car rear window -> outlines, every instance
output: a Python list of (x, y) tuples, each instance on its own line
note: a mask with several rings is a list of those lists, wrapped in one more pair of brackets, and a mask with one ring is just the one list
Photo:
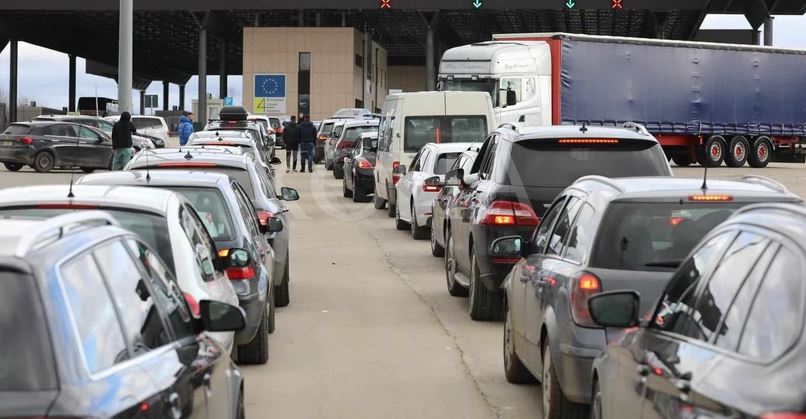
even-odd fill
[(639, 203), (627, 202), (611, 204), (604, 217), (596, 241), (591, 265), (600, 268), (637, 271), (674, 270), (700, 240), (711, 230), (725, 220), (743, 204), (735, 203), (705, 203), (682, 201), (676, 203), (659, 203), (655, 202)]
[(600, 175), (608, 177), (651, 176), (670, 176), (667, 160), (659, 144), (646, 141), (590, 146), (569, 145), (561, 144), (556, 140), (540, 140), (520, 141), (513, 143), (511, 153), (511, 162), (505, 173), (506, 178), (505, 183), (513, 186), (554, 187), (565, 188), (581, 177), (589, 175)]
[(41, 299), (34, 279), (27, 274), (0, 268), (0, 339), (3, 343), (3, 349), (0, 353), (0, 391), (9, 391), (13, 392), (50, 390), (57, 389), (57, 380), (50, 337)]
[[(277, 118), (269, 118), (270, 123), (272, 128), (277, 128), (281, 127), (281, 124), (279, 119)], [(265, 123), (265, 120), (264, 121)]]
[(137, 129), (145, 129), (162, 128), (162, 122), (159, 118), (140, 117), (131, 118), (133, 123)]
[(418, 116), (405, 118), (404, 143), (404, 152), (416, 152), (429, 142), (441, 143), (462, 142), (482, 142), (488, 133), (485, 116)]
[(225, 241), (230, 240), (234, 240), (234, 230), (228, 207), (224, 198), (220, 191), (215, 188), (191, 187), (168, 187), (166, 188), (179, 193), (185, 197), (194, 206), (205, 225), (213, 240), (220, 240)]
[(457, 152), (458, 153), (443, 153), (438, 156), (434, 169), (434, 173), (438, 175), (442, 175), (446, 173), (458, 158), (462, 154)]
[(23, 135), (27, 134), (31, 132), (31, 128), (29, 125), (17, 124), (11, 124), (2, 134), (15, 135)]

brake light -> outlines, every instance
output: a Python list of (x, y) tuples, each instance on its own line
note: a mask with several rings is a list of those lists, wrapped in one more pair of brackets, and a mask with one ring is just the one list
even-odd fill
[(441, 131), (440, 127), (437, 127), (435, 131), (435, 141), (438, 145), (440, 143), (441, 137)]
[(261, 226), (266, 227), (268, 226), (268, 221), (272, 216), (273, 218), (273, 213), (268, 211), (260, 210), (258, 210), (257, 213), (258, 218), (261, 225)]
[(218, 166), (214, 163), (204, 162), (188, 162), (175, 161), (171, 162), (164, 162), (157, 165), (159, 167), (172, 167), (177, 168), (175, 167), (184, 168), (201, 168), (214, 167)]
[(687, 219), (684, 217), (671, 217), (670, 220), (670, 224), (673, 226), (677, 226), (685, 221)]
[(733, 197), (729, 195), (713, 195), (704, 194), (700, 195), (692, 195), (687, 198), (691, 201), (700, 202), (729, 202), (733, 200)]
[(199, 304), (195, 298), (190, 294), (184, 291), (184, 298), (193, 316), (196, 318), (200, 317), (200, 308)]
[(252, 264), (247, 265), (249, 266), (243, 267), (232, 267), (226, 268), (226, 272), (227, 276), (230, 280), (245, 280), (252, 279), (256, 277), (256, 271)]
[(26, 137), (19, 138), (19, 140), (18, 141), (25, 145), (30, 145), (33, 143), (33, 139), (30, 137), (26, 136)]
[(795, 413), (779, 412), (771, 413), (763, 414), (760, 419), (806, 419), (806, 413)]
[(618, 144), (620, 140), (616, 139), (599, 139), (592, 138), (588, 139), (561, 139), (557, 142), (560, 144)]
[(510, 225), (537, 226), (540, 220), (529, 205), (514, 201), (497, 200), (490, 204), (484, 217), (480, 223), (487, 225)]
[(329, 136), (321, 134), (323, 135), (319, 135), (318, 140), (322, 142), (326, 141), (329, 138), (327, 137)]
[(424, 184), (423, 187), (423, 191), (426, 192), (439, 192), (442, 188), (442, 186), (435, 186)]
[(574, 322), (578, 325), (586, 327), (599, 327), (593, 320), (588, 309), (588, 300), (594, 295), (602, 291), (601, 283), (598, 277), (588, 272), (582, 272), (571, 279), (571, 289), (570, 298), (572, 315)]
[(373, 166), (367, 159), (363, 158), (357, 158), (356, 161), (356, 167), (360, 169), (371, 169), (374, 167)]
[(87, 210), (98, 209), (98, 205), (88, 204), (76, 204), (67, 202), (69, 203), (56, 203), (40, 204), (35, 207), (38, 209), (56, 209), (79, 210)]
[(397, 172), (400, 166), (400, 162), (398, 161), (393, 161), (392, 164), (393, 173), (392, 180), (395, 186), (398, 182), (400, 178), (400, 176)]

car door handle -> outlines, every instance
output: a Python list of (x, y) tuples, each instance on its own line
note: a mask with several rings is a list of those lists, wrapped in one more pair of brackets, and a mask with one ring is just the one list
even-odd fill
[(205, 393), (208, 398), (212, 397), (212, 392), (211, 377), (209, 373), (205, 373), (203, 377), (203, 384), (205, 388)]
[(168, 402), (170, 409), (171, 417), (174, 419), (180, 419), (182, 416), (181, 400), (179, 394), (175, 392), (168, 397)]

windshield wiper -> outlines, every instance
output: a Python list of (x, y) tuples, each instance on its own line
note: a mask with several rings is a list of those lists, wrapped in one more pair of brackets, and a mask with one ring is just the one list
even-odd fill
[(669, 261), (660, 261), (647, 263), (643, 266), (650, 267), (660, 267), (677, 268), (682, 262), (682, 260), (671, 260)]

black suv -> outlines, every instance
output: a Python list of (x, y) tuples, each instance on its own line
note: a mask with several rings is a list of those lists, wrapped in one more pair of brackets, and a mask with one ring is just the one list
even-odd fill
[[(0, 417), (47, 418), (100, 417), (131, 418), (201, 417), (244, 418), (244, 383), (240, 372), (223, 349), (206, 331), (230, 331), (244, 328), (244, 314), (239, 307), (207, 300), (198, 301), (199, 318), (195, 319), (168, 267), (140, 237), (119, 227), (111, 215), (98, 211), (84, 211), (41, 220), (2, 218), (0, 222), (3, 237), (0, 254), (0, 328), (5, 354), (0, 365), (3, 381), (0, 391)], [(242, 265), (241, 255), (233, 255), (225, 262), (230, 266)]]
[(514, 266), (504, 283), (508, 307), (504, 337), (504, 365), (507, 379), (512, 382), (525, 382), (539, 376), (544, 386), (543, 413), (547, 419), (566, 411), (566, 417), (586, 416), (591, 393), (591, 375), (593, 359), (618, 335), (614, 329), (607, 333), (594, 323), (588, 310), (588, 300), (594, 295), (608, 290), (629, 289), (638, 291), (642, 297), (641, 315), (648, 314), (677, 267), (701, 238), (742, 206), (762, 202), (801, 202), (800, 198), (787, 192), (779, 183), (763, 178), (749, 177), (741, 181), (708, 181), (704, 190), (702, 179), (667, 178), (654, 177), (610, 179), (599, 176), (588, 176), (580, 179), (560, 194), (543, 219), (533, 238), (527, 243), (519, 236), (498, 239), (492, 243), (490, 251), (493, 257), (523, 259)]
[(806, 321), (806, 209), (792, 204), (758, 204), (740, 210), (705, 237), (676, 272), (648, 317), (642, 316), (638, 308), (648, 298), (632, 290), (621, 290), (597, 295), (590, 300), (589, 307), (593, 319), (605, 327), (610, 337), (611, 327), (628, 328), (593, 364), (593, 418), (720, 418), (806, 418)]
[[(114, 123), (102, 118), (89, 115), (42, 115), (34, 118), (33, 122), (42, 121), (47, 121), (68, 122), (86, 125), (96, 128), (111, 136)], [(135, 149), (149, 148), (152, 144), (154, 148), (165, 148), (164, 140), (159, 137), (150, 135), (146, 135), (138, 131), (137, 133), (132, 135), (133, 144)]]
[(72, 123), (41, 121), (43, 122), (13, 123), (0, 136), (0, 160), (9, 171), (18, 171), (25, 165), (29, 165), (39, 172), (48, 172), (57, 167), (71, 168), (79, 167), (86, 172), (91, 172), (97, 169), (106, 169), (110, 167), (113, 153), (111, 137), (93, 127)]
[(525, 240), (531, 237), (545, 210), (560, 192), (580, 177), (588, 175), (601, 175), (613, 177), (632, 176), (670, 176), (671, 170), (659, 142), (640, 126), (632, 125), (630, 129), (577, 126), (562, 126), (518, 128), (506, 123), (492, 133), (483, 144), (468, 174), (461, 169), (446, 173), (447, 184), (463, 185), (454, 205), (449, 207), (446, 230), (446, 276), (449, 292), (453, 295), (463, 295), (469, 287), (469, 314), (475, 320), (497, 320), (504, 316), (504, 293), (498, 288), (517, 259), (491, 257), (488, 252), (490, 243), (497, 238), (518, 234)]

